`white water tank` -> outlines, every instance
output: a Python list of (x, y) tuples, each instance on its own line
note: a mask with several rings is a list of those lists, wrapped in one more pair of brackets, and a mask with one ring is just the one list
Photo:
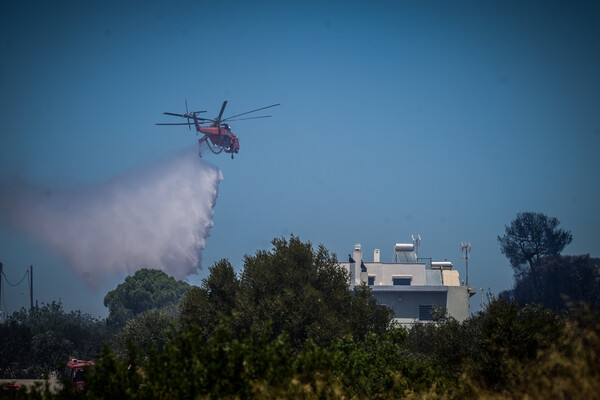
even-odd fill
[(442, 261), (444, 262), (431, 262), (431, 267), (429, 267), (433, 270), (451, 270), (453, 266), (452, 262), (446, 261)]
[(396, 244), (395, 245), (395, 251), (398, 252), (413, 252), (414, 250), (414, 244), (398, 243)]

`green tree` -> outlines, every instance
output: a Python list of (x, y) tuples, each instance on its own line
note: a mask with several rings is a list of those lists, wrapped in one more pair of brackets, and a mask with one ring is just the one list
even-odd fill
[(204, 331), (207, 338), (218, 325), (228, 325), (240, 337), (252, 330), (275, 337), (285, 332), (289, 335), (294, 348), (301, 348), (308, 338), (319, 344), (326, 343), (349, 334), (360, 339), (370, 332), (381, 333), (387, 329), (393, 316), (392, 310), (377, 303), (366, 285), (356, 287), (354, 293), (350, 290), (348, 273), (340, 267), (335, 256), (331, 254), (321, 245), (316, 250), (311, 243), (305, 243), (295, 236), (288, 239), (274, 239), (272, 251), (257, 251), (255, 255), (244, 257), (244, 269), (239, 279), (230, 263), (224, 259), (214, 264), (200, 287), (191, 288), (181, 305), (183, 322), (187, 325), (198, 324)]
[(558, 219), (553, 217), (549, 217), (544, 214), (532, 212), (518, 213), (516, 218), (511, 222), (510, 226), (505, 226), (505, 233), (502, 237), (498, 236), (498, 240), (501, 247), (501, 251), (509, 259), (517, 277), (519, 277), (537, 266), (542, 258), (547, 257), (556, 257), (572, 240), (572, 234), (568, 231), (563, 230), (558, 228), (560, 223)]
[(108, 292), (104, 299), (104, 304), (109, 310), (109, 315), (107, 319), (107, 325), (113, 329), (119, 329), (125, 326), (128, 320), (147, 310), (164, 307), (170, 305), (177, 306), (182, 299), (184, 295), (191, 287), (188, 283), (176, 280), (162, 271), (154, 269), (140, 269), (132, 276), (126, 277), (124, 282), (118, 285), (115, 289)]
[(456, 384), (456, 379), (452, 374), (452, 370), (440, 368), (434, 360), (428, 359), (417, 352), (410, 352), (406, 350), (407, 331), (402, 328), (393, 328), (382, 334), (369, 333), (362, 340), (339, 340), (329, 347), (339, 353), (332, 367), (339, 378), (350, 398), (402, 398), (404, 393), (409, 390), (416, 392), (429, 389), (435, 386), (438, 393), (447, 393), (449, 388)]
[(42, 371), (33, 365), (33, 355), (31, 350), (32, 332), (30, 326), (19, 322), (13, 318), (8, 318), (6, 322), (0, 325), (0, 378), (9, 379), (13, 379), (27, 377), (33, 377)]
[(472, 385), (496, 392), (504, 390), (510, 382), (515, 382), (525, 365), (535, 361), (539, 353), (551, 347), (559, 338), (562, 325), (559, 316), (543, 306), (535, 305), (520, 307), (516, 302), (492, 297), (486, 309), (462, 322), (458, 322), (452, 318), (445, 318), (436, 323), (416, 324), (410, 329), (407, 341), (407, 349), (425, 356), (440, 365), (442, 370), (459, 376), (465, 373)]
[(309, 399), (370, 398), (402, 398), (407, 391), (415, 393), (433, 391), (446, 394), (454, 382), (444, 378), (444, 372), (422, 357), (406, 353), (401, 346), (406, 334), (404, 330), (392, 330), (384, 335), (368, 335), (363, 341), (354, 341), (349, 337), (335, 341), (331, 345), (320, 346), (309, 340), (304, 348), (295, 354), (287, 334), (275, 337), (252, 330), (242, 337), (236, 339), (234, 331), (220, 325), (208, 341), (202, 339), (204, 332), (197, 324), (185, 327), (166, 344), (163, 352), (159, 354), (151, 349), (145, 359), (136, 356), (132, 348), (131, 366), (115, 357), (109, 348), (105, 348), (97, 359), (95, 368), (86, 380), (86, 392), (79, 392), (65, 388), (55, 397), (47, 389), (44, 398), (102, 398), (149, 399), (235, 398), (252, 399), (298, 398)]
[(204, 327), (206, 331), (212, 331), (223, 317), (230, 317), (235, 307), (236, 298), (240, 283), (234, 268), (228, 260), (222, 259), (209, 268), (209, 276), (203, 279), (201, 287), (194, 287), (186, 293), (185, 297), (181, 304), (182, 316), (183, 322), (188, 325), (193, 324), (198, 324)]
[(41, 378), (43, 374), (58, 370), (59, 362), (66, 362), (69, 356), (84, 359), (91, 359), (99, 352), (103, 343), (108, 340), (108, 336), (105, 321), (77, 311), (65, 312), (60, 301), (44, 304), (31, 310), (22, 309), (10, 315), (5, 324), (0, 325), (0, 336), (2, 344), (0, 348), (0, 375), (7, 378)]
[(351, 331), (355, 339), (363, 339), (369, 334), (382, 334), (386, 332), (390, 326), (390, 322), (394, 316), (393, 310), (388, 307), (379, 305), (372, 295), (372, 289), (365, 282), (360, 285), (354, 286), (354, 292), (351, 301), (351, 305), (347, 315), (348, 315)]
[(180, 316), (179, 309), (173, 305), (169, 305), (159, 309), (149, 309), (139, 314), (132, 319), (128, 321), (124, 328), (115, 335), (114, 344), (115, 353), (120, 359), (124, 359), (128, 358), (131, 344), (135, 344), (136, 347), (145, 354), (153, 344), (159, 353), (170, 338), (172, 332), (176, 332), (179, 326)]
[(274, 239), (272, 251), (259, 251), (253, 256), (246, 256), (236, 303), (234, 322), (240, 331), (248, 331), (253, 328), (262, 333), (270, 331), (273, 338), (285, 331), (289, 334), (293, 347), (297, 349), (302, 347), (309, 338), (318, 344), (329, 343), (334, 339), (356, 334), (363, 335), (366, 327), (380, 331), (385, 330), (391, 321), (391, 313), (384, 311), (388, 309), (369, 299), (371, 295), (358, 291), (359, 300), (353, 302), (353, 295), (349, 288), (349, 277), (347, 272), (340, 267), (335, 256), (331, 254), (321, 245), (315, 250), (310, 242), (304, 243), (298, 238), (292, 235), (290, 239)]
[(463, 370), (474, 352), (475, 342), (478, 332), (471, 323), (472, 319), (462, 322), (460, 322), (451, 317), (444, 317), (434, 323), (425, 322), (427, 323), (417, 322), (411, 326), (408, 337), (406, 341), (406, 348), (412, 352), (426, 357), (435, 361), (446, 373), (459, 375)]
[(593, 306), (600, 306), (600, 259), (592, 258), (588, 255), (577, 256), (563, 256), (543, 259), (538, 266), (535, 274), (530, 271), (517, 280), (512, 290), (504, 292), (502, 295), (513, 299), (522, 306), (528, 303), (540, 303), (557, 312), (570, 308), (579, 303), (586, 303)]
[(501, 299), (493, 299), (484, 311), (465, 322), (466, 334), (463, 338), (473, 342), (463, 364), (464, 370), (468, 372), (471, 379), (486, 387), (501, 390), (510, 382), (514, 381), (520, 372), (518, 366), (535, 360), (539, 352), (548, 348), (559, 339), (562, 324), (557, 315), (546, 308), (538, 305), (529, 305), (525, 307), (521, 307), (513, 301), (508, 301)]

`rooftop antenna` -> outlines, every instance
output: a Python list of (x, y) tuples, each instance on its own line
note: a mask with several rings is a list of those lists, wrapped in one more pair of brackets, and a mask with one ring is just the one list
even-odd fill
[(481, 310), (483, 310), (484, 306), (484, 289), (482, 288), (480, 288), (481, 292)]
[(418, 251), (421, 240), (421, 238), (419, 234), (418, 233), (416, 239), (414, 235), (411, 235), (413, 243), (415, 244), (415, 253), (418, 259)]
[(468, 289), (469, 287), (469, 276), (468, 261), (470, 257), (471, 247), (472, 247), (470, 242), (464, 241), (466, 242), (461, 242), (461, 252), (465, 252), (465, 257), (460, 257), (466, 261), (466, 285)]

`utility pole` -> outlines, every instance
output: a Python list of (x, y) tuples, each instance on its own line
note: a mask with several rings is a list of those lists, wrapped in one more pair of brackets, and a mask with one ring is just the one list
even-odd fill
[(462, 257), (462, 259), (465, 259), (466, 263), (466, 282), (467, 290), (469, 287), (469, 276), (468, 261), (470, 257), (469, 256), (471, 251), (471, 247), (472, 247), (470, 242), (461, 242), (461, 252), (465, 252), (465, 257)]
[(31, 311), (33, 311), (33, 267), (34, 266), (30, 265), (30, 297)]
[[(0, 304), (1, 306), (1, 302), (2, 296), (1, 298), (2, 283), (3, 265), (1, 261), (0, 264)], [(0, 324), (2, 321), (2, 309), (0, 305)]]

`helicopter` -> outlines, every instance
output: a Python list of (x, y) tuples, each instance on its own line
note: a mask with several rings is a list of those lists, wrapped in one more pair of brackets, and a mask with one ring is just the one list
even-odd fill
[[(190, 130), (193, 122), (197, 135), (202, 134), (203, 136), (199, 140), (199, 144), (206, 142), (212, 153), (219, 154), (224, 151), (226, 153), (230, 153), (233, 160), (234, 154), (238, 153), (240, 148), (238, 137), (232, 133), (230, 125), (226, 122), (272, 117), (270, 115), (242, 118), (238, 117), (280, 105), (279, 103), (263, 107), (225, 118), (222, 117), (228, 101), (225, 100), (217, 117), (213, 119), (197, 117), (197, 114), (205, 113), (207, 111), (197, 111), (189, 112), (186, 99), (186, 114), (180, 114), (168, 112), (162, 114), (186, 118), (188, 122), (178, 123), (156, 123), (156, 125), (187, 125)], [(202, 152), (200, 151), (198, 156), (202, 157)], [(205, 124), (210, 124), (207, 126), (202, 126)]]

